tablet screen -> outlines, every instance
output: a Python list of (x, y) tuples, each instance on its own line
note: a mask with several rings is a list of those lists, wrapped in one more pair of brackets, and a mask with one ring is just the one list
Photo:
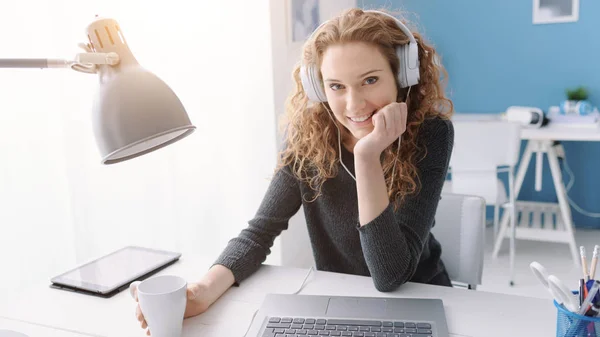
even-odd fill
[[(131, 281), (178, 258), (180, 254), (172, 252), (161, 251), (138, 247), (126, 247), (117, 251), (90, 262), (63, 274), (52, 279), (52, 282), (80, 287), (87, 290), (110, 291)], [(96, 289), (87, 289), (91, 287)]]

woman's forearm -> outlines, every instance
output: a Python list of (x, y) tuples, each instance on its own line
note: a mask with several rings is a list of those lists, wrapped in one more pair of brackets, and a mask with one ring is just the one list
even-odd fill
[(235, 281), (234, 276), (231, 270), (224, 266), (216, 264), (210, 268), (200, 281), (200, 283), (204, 283), (208, 289), (207, 296), (206, 300), (208, 305), (212, 305), (215, 301), (233, 285)]
[(357, 188), (359, 221), (361, 227), (373, 220), (383, 212), (389, 204), (387, 189), (383, 171), (380, 161), (379, 156), (365, 157), (355, 156), (355, 168)]

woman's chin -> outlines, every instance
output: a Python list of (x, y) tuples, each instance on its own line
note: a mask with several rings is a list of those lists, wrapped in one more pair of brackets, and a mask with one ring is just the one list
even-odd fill
[(369, 128), (362, 128), (358, 130), (353, 130), (352, 135), (358, 140), (362, 139), (373, 131), (373, 127)]

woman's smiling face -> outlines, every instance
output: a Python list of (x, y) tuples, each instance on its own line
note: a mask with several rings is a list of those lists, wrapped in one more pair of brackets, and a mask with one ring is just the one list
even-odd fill
[(328, 103), (335, 117), (350, 133), (354, 139), (344, 140), (353, 143), (367, 135), (374, 129), (371, 116), (381, 108), (396, 101), (398, 93), (396, 79), (388, 61), (376, 46), (368, 43), (360, 42), (351, 42), (329, 46), (324, 53), (321, 66), (321, 72)]

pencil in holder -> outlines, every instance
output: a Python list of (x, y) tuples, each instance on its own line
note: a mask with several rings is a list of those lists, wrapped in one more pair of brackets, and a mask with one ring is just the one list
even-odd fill
[(600, 317), (590, 317), (577, 314), (567, 310), (564, 306), (559, 304), (554, 300), (554, 305), (557, 309), (557, 314), (556, 337), (584, 337), (593, 336), (600, 337)]

